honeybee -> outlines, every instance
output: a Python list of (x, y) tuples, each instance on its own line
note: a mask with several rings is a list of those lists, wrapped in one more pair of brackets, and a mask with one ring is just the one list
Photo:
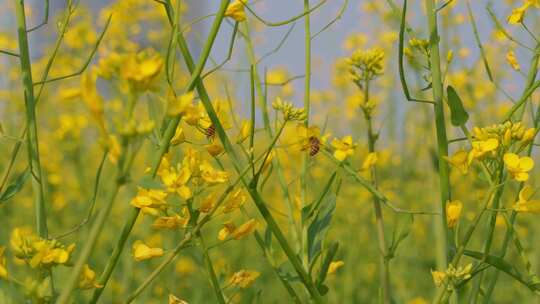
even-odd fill
[(304, 124), (298, 124), (297, 129), (298, 135), (300, 138), (301, 151), (305, 151), (309, 150), (309, 156), (313, 157), (318, 154), (323, 144), (323, 140), (320, 135), (320, 131), (319, 127), (315, 126), (306, 127)]
[(204, 133), (208, 139), (210, 139), (214, 137), (215, 135), (216, 130), (214, 125), (213, 124), (211, 125), (207, 128), (204, 131)]

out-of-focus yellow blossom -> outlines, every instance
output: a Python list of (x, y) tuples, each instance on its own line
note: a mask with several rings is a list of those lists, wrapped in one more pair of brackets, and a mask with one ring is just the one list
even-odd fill
[(339, 268), (343, 267), (345, 263), (343, 261), (339, 260), (340, 261), (335, 261), (331, 262), (328, 268), (327, 274), (329, 275), (335, 273)]
[(151, 89), (153, 86), (153, 82), (157, 77), (161, 71), (163, 66), (163, 60), (159, 54), (152, 50), (148, 49), (128, 56), (122, 66), (121, 74), (137, 90), (145, 91)]
[(238, 143), (242, 143), (243, 142), (250, 136), (251, 132), (252, 125), (250, 121), (243, 121), (240, 128), (239, 132), (236, 138), (236, 142)]
[(174, 230), (172, 229), (182, 228), (186, 227), (189, 222), (190, 219), (189, 212), (184, 212), (185, 216), (181, 217), (180, 215), (176, 214), (172, 216), (163, 216), (156, 218), (152, 225), (152, 228), (157, 229), (167, 229)]
[(522, 182), (528, 180), (529, 176), (528, 172), (534, 167), (534, 163), (533, 159), (527, 156), (521, 157), (516, 154), (512, 153), (506, 153), (503, 158), (505, 164), (511, 176), (516, 180)]
[(284, 68), (276, 68), (268, 71), (266, 78), (266, 83), (270, 85), (279, 85), (284, 83), (289, 79), (289, 75), (288, 71)]
[(223, 153), (224, 149), (224, 148), (219, 142), (215, 141), (210, 144), (206, 145), (205, 146), (205, 147), (207, 151), (211, 156), (216, 157), (222, 153)]
[(506, 53), (506, 60), (511, 67), (516, 71), (520, 71), (521, 69), (519, 63), (515, 54), (514, 51), (511, 50)]
[(364, 46), (368, 41), (368, 37), (366, 34), (362, 33), (356, 33), (348, 36), (343, 43), (343, 48), (350, 51), (351, 50), (360, 48)]
[(448, 162), (450, 164), (455, 167), (459, 170), (461, 174), (466, 174), (468, 173), (469, 163), (468, 152), (462, 149), (453, 154), (453, 155), (449, 157), (445, 157), (445, 158)]
[(435, 285), (436, 287), (440, 287), (444, 282), (444, 281), (446, 278), (446, 273), (442, 271), (437, 271), (431, 270), (431, 274)]
[(232, 3), (230, 3), (226, 10), (225, 15), (225, 17), (229, 17), (233, 19), (238, 22), (241, 22), (246, 20), (247, 19), (244, 6), (243, 0), (236, 0)]
[(428, 304), (428, 301), (421, 297), (416, 297), (406, 302), (406, 304)]
[(0, 279), (7, 279), (8, 277), (8, 273), (6, 260), (5, 255), (5, 247), (0, 247)]
[(236, 229), (232, 232), (232, 236), (235, 240), (239, 240), (245, 236), (251, 233), (256, 229), (257, 225), (257, 221), (254, 219), (250, 219), (250, 220), (241, 225)]
[(462, 202), (458, 200), (453, 200), (455, 201), (448, 201), (446, 204), (446, 212), (447, 224), (449, 228), (454, 228), (457, 224), (461, 215), (462, 210), (463, 206)]
[(175, 133), (174, 137), (171, 140), (171, 145), (176, 146), (174, 145), (178, 145), (182, 143), (186, 140), (184, 132), (182, 127), (179, 126), (176, 130)]
[(232, 221), (228, 221), (224, 223), (223, 222), (223, 227), (218, 233), (218, 240), (223, 241), (227, 239), (231, 233), (235, 231), (236, 230), (236, 226)]
[(85, 20), (70, 25), (69, 30), (65, 33), (63, 42), (70, 48), (77, 49), (81, 49), (85, 47), (94, 45), (97, 39), (97, 35), (95, 31), (93, 26), (88, 18), (85, 18)]
[(202, 199), (200, 204), (199, 211), (202, 213), (207, 213), (211, 212), (215, 205), (215, 203), (218, 197), (218, 193), (216, 192), (212, 192), (203, 199)]
[(540, 200), (536, 199), (531, 199), (537, 191), (537, 190), (533, 188), (529, 185), (525, 185), (519, 193), (519, 200), (515, 203), (513, 207), (516, 212), (535, 213), (540, 213)]
[(160, 211), (165, 211), (169, 206), (165, 199), (167, 196), (167, 192), (161, 190), (155, 189), (149, 189), (139, 188), (136, 196), (131, 200), (130, 204), (135, 207), (141, 209), (141, 212), (155, 216), (158, 216)]
[(180, 299), (174, 295), (173, 294), (169, 294), (168, 300), (168, 304), (187, 304), (189, 303), (185, 301), (181, 299)]
[(458, 55), (462, 58), (468, 58), (470, 56), (471, 52), (471, 50), (470, 49), (466, 47), (463, 47), (458, 50)]
[(246, 200), (246, 196), (243, 193), (242, 189), (238, 189), (236, 190), (230, 194), (223, 204), (221, 211), (224, 213), (229, 213), (239, 208), (244, 204)]
[(217, 170), (211, 166), (211, 164), (207, 161), (203, 161), (199, 166), (201, 174), (202, 179), (207, 183), (211, 185), (227, 182), (229, 175), (227, 172), (223, 171)]
[(119, 142), (117, 137), (115, 135), (111, 135), (107, 137), (106, 145), (108, 150), (108, 157), (112, 164), (117, 164), (118, 161), (122, 151), (122, 149)]
[(185, 275), (193, 273), (198, 270), (198, 266), (196, 265), (192, 259), (186, 256), (180, 256), (177, 261), (175, 265), (175, 271), (181, 275)]
[(138, 262), (157, 257), (161, 257), (164, 253), (163, 249), (161, 248), (154, 248), (150, 247), (144, 243), (140, 240), (136, 240), (138, 241), (135, 241), (132, 247), (132, 254), (134, 259)]
[(92, 69), (88, 72), (84, 73), (81, 77), (81, 88), (80, 92), (82, 97), (89, 109), (92, 116), (97, 122), (101, 132), (105, 134), (106, 132), (104, 114), (104, 110), (103, 101), (97, 90), (96, 85), (97, 73), (96, 75), (96, 70)]
[(168, 100), (169, 100), (167, 110), (167, 115), (172, 116), (182, 115), (189, 111), (194, 107), (193, 102), (195, 95), (194, 90), (189, 92), (181, 95), (175, 98), (171, 96)]
[(537, 129), (533, 128), (529, 128), (524, 132), (522, 137), (521, 140), (523, 145), (525, 145), (533, 141), (536, 135), (537, 131)]
[(376, 164), (378, 160), (378, 156), (377, 152), (372, 152), (367, 155), (362, 164), (360, 171), (366, 171), (368, 170)]
[(346, 136), (341, 139), (339, 139), (335, 138), (332, 142), (331, 144), (334, 149), (334, 156), (337, 160), (342, 161), (346, 159), (348, 157), (353, 155), (356, 144), (354, 144), (351, 136)]
[(250, 286), (260, 275), (260, 273), (256, 271), (245, 270), (241, 270), (239, 271), (234, 273), (230, 279), (229, 280), (229, 284), (240, 287), (240, 288), (244, 289)]
[(88, 264), (84, 264), (79, 280), (78, 285), (78, 289), (83, 289), (102, 288), (102, 285), (97, 284), (96, 279), (96, 275), (95, 271), (90, 268)]
[(526, 0), (524, 4), (521, 6), (512, 10), (511, 14), (509, 15), (507, 20), (509, 24), (517, 25), (522, 23), (524, 18), (525, 14), (529, 8), (533, 6), (539, 9), (540, 5), (540, 4), (538, 0)]

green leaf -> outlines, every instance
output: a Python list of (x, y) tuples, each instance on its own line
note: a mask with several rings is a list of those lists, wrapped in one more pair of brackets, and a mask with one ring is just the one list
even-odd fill
[(335, 242), (330, 245), (326, 251), (326, 253), (322, 263), (321, 266), (318, 277), (316, 282), (318, 286), (322, 285), (325, 282), (329, 267), (335, 256), (339, 247), (339, 242)]
[(457, 126), (461, 126), (465, 124), (468, 120), (469, 116), (467, 112), (464, 107), (461, 99), (455, 90), (452, 86), (447, 86), (447, 98), (451, 113), (451, 121), (452, 125)]
[(301, 212), (303, 225), (305, 225), (315, 214), (323, 200), (328, 193), (337, 175), (337, 171), (331, 175), (331, 176), (327, 182), (323, 190), (319, 196), (316, 200), (310, 204), (303, 207)]
[(17, 177), (16, 177), (12, 183), (8, 185), (4, 192), (0, 195), (0, 203), (1, 203), (8, 200), (20, 191), (23, 187), (26, 181), (30, 175), (30, 171), (28, 167)]
[(333, 193), (327, 196), (317, 213), (317, 214), (312, 223), (309, 225), (307, 233), (308, 233), (308, 260), (311, 261), (314, 257), (318, 255), (322, 249), (322, 243), (325, 238), (328, 229), (336, 206), (336, 198)]
[(390, 259), (394, 256), (400, 243), (405, 240), (410, 233), (412, 226), (414, 222), (414, 218), (412, 214), (410, 214), (399, 218), (397, 223), (395, 226), (392, 237), (392, 241), (389, 249), (388, 256)]

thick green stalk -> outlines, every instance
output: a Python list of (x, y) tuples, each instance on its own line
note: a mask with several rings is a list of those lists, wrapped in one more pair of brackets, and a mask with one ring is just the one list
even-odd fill
[(39, 152), (38, 135), (35, 106), (35, 101), (32, 76), (32, 68), (30, 58), (27, 33), (25, 12), (24, 9), (24, 0), (15, 1), (17, 25), (17, 30), (19, 46), (19, 54), (22, 78), (24, 89), (24, 95), (26, 111), (26, 117), (28, 130), (27, 134), (28, 160), (32, 175), (32, 186), (33, 186), (37, 234), (42, 238), (47, 238), (48, 234), (47, 228), (43, 186), (42, 181), (42, 173)]
[[(384, 228), (384, 223), (380, 199), (376, 196), (372, 196), (376, 223), (377, 236), (379, 249), (380, 267), (380, 287), (382, 290), (382, 302), (386, 304), (391, 303), (392, 300), (391, 295), (390, 272), (389, 263), (390, 262), (387, 256), (387, 251)], [(369, 153), (375, 153), (375, 146), (378, 135), (373, 133), (372, 119), (370, 113), (365, 113), (365, 119), (368, 127), (366, 132), (368, 144)], [(376, 170), (373, 165), (370, 169), (371, 182), (374, 188), (377, 189), (377, 183)], [(369, 100), (369, 80), (366, 78), (364, 89), (364, 101), (366, 104)]]
[(225, 304), (226, 302), (217, 277), (207, 248), (205, 244), (204, 240), (200, 232), (200, 230), (197, 234), (197, 235), (201, 243), (202, 248), (203, 252), (203, 256), (205, 261), (205, 265), (207, 269), (214, 292), (216, 296), (217, 300), (220, 304)]
[[(45, 205), (44, 196), (44, 190), (41, 165), (39, 151), (39, 144), (36, 114), (36, 110), (32, 76), (32, 67), (30, 57), (25, 13), (24, 0), (15, 0), (17, 27), (17, 31), (19, 47), (19, 55), (21, 72), (24, 89), (24, 95), (26, 114), (27, 133), (26, 134), (29, 166), (32, 178), (32, 185), (34, 196), (34, 203), (36, 227), (37, 234), (44, 239), (48, 238), (48, 232)], [(51, 293), (54, 294), (54, 282), (51, 270), (44, 272), (50, 277), (51, 287)], [(13, 152), (18, 153), (18, 145)], [(11, 161), (14, 161), (15, 154)]]
[[(306, 14), (304, 17), (305, 33), (304, 31), (305, 51), (305, 61), (304, 96), (304, 108), (306, 112), (306, 119), (304, 123), (306, 127), (309, 127), (310, 110), (311, 102), (310, 98), (311, 86), (311, 37), (310, 14)], [(309, 164), (310, 158), (309, 153), (307, 150), (303, 155), (303, 164), (300, 181), (301, 181), (301, 186), (302, 208), (308, 204), (308, 183), (307, 181), (309, 173)], [(308, 235), (308, 226), (302, 223), (302, 258), (303, 264), (306, 269), (309, 267), (309, 258)], [(308, 12), (310, 8), (309, 0), (304, 0), (304, 12)]]
[(439, 230), (437, 232), (437, 239), (440, 244), (440, 251), (437, 255), (437, 264), (440, 269), (445, 269), (450, 256), (449, 251), (449, 240), (451, 232), (447, 227), (446, 216), (446, 203), (451, 197), (450, 191), (449, 170), (448, 163), (444, 160), (448, 153), (448, 141), (446, 131), (443, 97), (443, 90), (442, 77), (440, 65), (439, 36), (437, 22), (437, 15), (435, 5), (435, 0), (425, 0), (428, 20), (428, 25), (430, 36), (430, 67), (431, 71), (433, 100), (435, 101), (434, 108), (438, 154), (438, 167), (440, 194), (440, 210), (441, 214)]

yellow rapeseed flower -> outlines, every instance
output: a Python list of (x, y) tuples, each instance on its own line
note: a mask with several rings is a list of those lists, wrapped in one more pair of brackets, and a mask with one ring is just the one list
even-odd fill
[(225, 17), (229, 17), (233, 19), (238, 22), (241, 22), (246, 20), (247, 19), (244, 7), (244, 4), (242, 0), (235, 0), (234, 2), (229, 4), (225, 13)]
[(519, 63), (515, 54), (514, 51), (511, 50), (506, 53), (506, 59), (509, 65), (516, 71), (520, 71), (521, 69)]
[(485, 140), (477, 140), (472, 142), (472, 149), (469, 153), (469, 163), (473, 159), (481, 159), (486, 155), (495, 151), (496, 151), (499, 146), (499, 142), (498, 139), (494, 138), (489, 138)]
[(361, 168), (360, 171), (366, 171), (368, 170), (376, 164), (378, 160), (378, 155), (376, 152), (372, 152), (368, 154), (364, 160)]
[(223, 183), (227, 182), (229, 175), (227, 172), (218, 170), (212, 167), (212, 165), (206, 160), (201, 163), (199, 167), (200, 169), (202, 179), (207, 183), (211, 185)]
[(345, 264), (343, 261), (339, 260), (340, 261), (335, 261), (331, 262), (328, 268), (327, 275), (332, 274), (334, 273)]
[(519, 200), (515, 203), (513, 207), (516, 212), (535, 213), (540, 213), (540, 200), (536, 199), (531, 199), (536, 192), (536, 190), (529, 185), (525, 185), (519, 193)]
[(240, 270), (232, 275), (232, 276), (229, 280), (229, 284), (237, 286), (243, 289), (244, 289), (250, 286), (260, 275), (260, 273), (256, 271), (244, 270)]
[(155, 216), (159, 215), (159, 211), (165, 211), (168, 207), (168, 203), (166, 202), (167, 192), (161, 190), (155, 189), (149, 189), (139, 188), (136, 196), (131, 200), (130, 204), (135, 207), (141, 209), (141, 212)]
[(150, 247), (139, 240), (135, 241), (132, 247), (132, 254), (134, 259), (138, 262), (157, 257), (161, 257), (164, 253), (163, 249), (161, 248), (154, 248)]
[(511, 176), (516, 180), (522, 182), (528, 180), (529, 176), (528, 172), (534, 167), (534, 163), (533, 159), (527, 156), (521, 157), (516, 154), (512, 153), (506, 153), (503, 158), (505, 164)]
[(95, 271), (90, 268), (88, 264), (84, 264), (79, 280), (78, 284), (78, 288), (80, 289), (84, 289), (101, 288), (104, 286), (97, 284), (96, 279), (96, 275)]
[(341, 161), (345, 160), (349, 156), (353, 155), (356, 145), (354, 144), (351, 136), (346, 136), (341, 139), (339, 139), (335, 138), (332, 142), (331, 144), (334, 149), (334, 156), (337, 160)]
[(5, 255), (4, 256), (5, 251), (5, 247), (0, 247), (0, 279), (7, 279), (8, 277), (7, 265)]
[(457, 224), (461, 215), (463, 205), (460, 200), (455, 200), (453, 201), (448, 201), (446, 205), (446, 212), (447, 224), (449, 228), (454, 228)]
[(194, 107), (193, 102), (195, 95), (194, 90), (189, 92), (181, 95), (177, 97), (172, 96), (168, 98), (167, 115), (174, 116), (183, 115), (189, 111)]
[(257, 221), (254, 219), (250, 219), (250, 220), (246, 222), (240, 226), (232, 232), (232, 236), (235, 240), (239, 240), (245, 236), (251, 233), (255, 230), (257, 225)]
[(463, 174), (467, 174), (468, 172), (469, 164), (468, 157), (469, 153), (463, 149), (456, 152), (451, 156), (449, 157), (445, 157), (446, 161), (450, 164), (455, 167)]

